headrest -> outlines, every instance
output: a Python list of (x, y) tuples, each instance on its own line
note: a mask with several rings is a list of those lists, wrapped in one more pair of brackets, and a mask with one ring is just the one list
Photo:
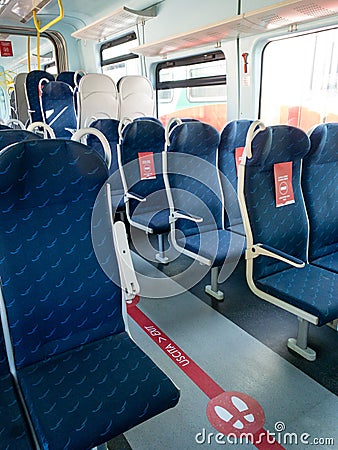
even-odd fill
[(95, 150), (75, 141), (67, 141), (60, 139), (53, 139), (49, 140), (39, 139), (25, 141), (8, 146), (0, 152), (0, 204), (3, 211), (18, 205), (20, 209), (50, 206), (56, 204), (72, 202), (74, 204), (82, 198), (90, 197), (97, 194), (108, 177), (107, 169), (103, 160)]
[(32, 132), (25, 130), (17, 129), (19, 130), (9, 129), (11, 128), (7, 129), (1, 130), (0, 135), (0, 149), (3, 149), (9, 145), (20, 142), (25, 140), (29, 140), (42, 139), (42, 137)]
[(251, 120), (241, 119), (243, 120), (237, 120), (229, 122), (224, 128), (221, 134), (221, 138), (219, 148), (224, 152), (234, 153), (237, 147), (244, 147), (246, 139), (247, 132), (249, 128), (253, 121)]
[(201, 157), (201, 158), (205, 157), (209, 159), (210, 152), (216, 150), (218, 146), (220, 137), (218, 131), (210, 125), (199, 121), (187, 121), (189, 122), (184, 122), (174, 127), (170, 133), (169, 137), (170, 141), (170, 145), (168, 151), (172, 152), (176, 151)]
[(338, 123), (327, 123), (319, 125), (313, 129), (310, 135), (310, 139), (311, 145), (309, 153), (306, 157), (313, 162), (318, 163), (326, 163), (338, 161)]
[(298, 128), (286, 125), (277, 125), (275, 126), (268, 127), (263, 131), (259, 132), (253, 140), (252, 145), (252, 158), (246, 161), (248, 166), (259, 166), (264, 170), (269, 168), (275, 164), (290, 161), (294, 161), (302, 159), (308, 152), (310, 147), (310, 142), (306, 133), (302, 130)]
[(118, 91), (121, 92), (123, 91), (123, 97), (127, 97), (127, 96), (135, 93), (139, 93), (149, 95), (151, 98), (153, 95), (153, 88), (151, 82), (145, 77), (138, 75), (129, 75), (124, 77), (123, 77), (118, 81), (117, 86)]
[(164, 127), (156, 121), (143, 119), (141, 120), (138, 119), (126, 125), (122, 132), (123, 140), (123, 146), (128, 146), (128, 154), (122, 151), (124, 162), (130, 161), (137, 158), (137, 152), (148, 152), (161, 153), (164, 149)]
[(50, 82), (44, 85), (42, 91), (42, 95), (47, 94), (49, 99), (52, 100), (60, 100), (66, 97), (72, 98), (73, 96), (73, 91), (72, 87), (68, 84), (62, 81), (50, 81)]

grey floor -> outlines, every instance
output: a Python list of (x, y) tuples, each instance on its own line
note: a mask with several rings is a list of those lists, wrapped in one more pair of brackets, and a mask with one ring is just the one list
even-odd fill
[[(327, 449), (338, 448), (338, 435), (336, 426), (338, 419), (338, 398), (324, 386), (306, 374), (268, 345), (241, 328), (214, 307), (209, 299), (205, 299), (202, 290), (203, 279), (201, 286), (193, 288), (191, 292), (185, 292), (169, 298), (142, 298), (139, 306), (142, 311), (216, 381), (226, 391), (237, 391), (246, 393), (256, 399), (264, 408), (266, 419), (265, 428), (274, 433), (277, 422), (283, 422), (285, 430), (279, 437), (285, 449), (300, 448), (309, 449), (305, 443), (291, 444), (283, 434), (287, 433), (296, 433), (296, 439), (301, 439), (301, 435), (309, 434), (308, 441), (313, 443), (316, 438), (335, 440), (335, 445), (325, 444), (311, 447)], [(181, 398), (178, 406), (129, 431), (125, 435), (115, 439), (109, 443), (109, 448), (113, 450), (131, 449), (136, 450), (175, 449), (220, 448), (214, 437), (216, 432), (206, 418), (207, 397), (134, 322), (129, 319), (130, 331), (135, 340), (173, 380), (181, 388)], [(144, 271), (159, 278), (163, 277), (163, 272), (174, 270), (167, 267), (158, 271), (156, 265), (149, 266), (136, 257), (134, 263), (140, 272)], [(210, 443), (197, 443), (196, 438), (201, 432), (211, 436)], [(333, 351), (337, 348), (337, 335), (332, 329), (329, 334)], [(273, 334), (274, 326), (269, 322), (265, 322), (265, 329)], [(232, 447), (256, 448), (251, 444), (233, 444)], [(332, 360), (333, 379), (338, 378), (334, 366), (338, 360)], [(176, 287), (174, 281), (170, 280), (173, 284), (173, 293)], [(319, 349), (330, 352), (330, 348)], [(241, 275), (235, 272), (234, 278)], [(251, 312), (248, 319), (253, 320)]]

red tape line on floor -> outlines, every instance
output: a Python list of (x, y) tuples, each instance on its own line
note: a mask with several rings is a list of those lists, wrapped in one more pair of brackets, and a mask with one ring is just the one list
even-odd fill
[(146, 333), (169, 357), (210, 399), (207, 408), (207, 415), (210, 422), (216, 429), (225, 435), (231, 435), (240, 438), (247, 437), (259, 450), (280, 449), (285, 449), (274, 438), (271, 434), (263, 428), (265, 421), (264, 411), (257, 401), (248, 395), (238, 392), (226, 392), (202, 369), (140, 310), (137, 305), (140, 297), (135, 297), (134, 301), (126, 306), (129, 315)]

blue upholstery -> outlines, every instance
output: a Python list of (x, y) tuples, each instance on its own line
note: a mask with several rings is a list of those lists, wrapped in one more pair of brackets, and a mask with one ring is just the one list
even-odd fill
[[(310, 147), (309, 139), (303, 131), (294, 127), (281, 125), (269, 127), (257, 135), (252, 142), (252, 158), (247, 160), (245, 178), (245, 195), (254, 244), (262, 243), (306, 262), (307, 258), (308, 222), (300, 182), (302, 158), (306, 156)], [(338, 317), (338, 305), (334, 299), (334, 294), (337, 290), (335, 274), (324, 271), (317, 267), (308, 265), (304, 268), (298, 269), (278, 260), (264, 256), (260, 256), (254, 259), (253, 278), (256, 285), (263, 290), (290, 304), (316, 315), (319, 319), (319, 326)], [(276, 208), (275, 199), (274, 176), (274, 164), (292, 161), (292, 181), (295, 203)]]
[(75, 72), (73, 71), (66, 71), (59, 73), (56, 78), (56, 81), (61, 81), (70, 85), (73, 89), (77, 86), (78, 86), (79, 82), (83, 75), (81, 73), (77, 73), (76, 80), (76, 84), (75, 81)]
[[(117, 147), (119, 140), (118, 128), (120, 122), (115, 119), (97, 119), (92, 122), (89, 126), (97, 129), (102, 132), (107, 139), (111, 149), (112, 157), (111, 165), (109, 170), (110, 174), (111, 174), (119, 170), (118, 161), (117, 151)], [(104, 158), (104, 151), (100, 141), (96, 136), (92, 135), (88, 135), (87, 139), (87, 143), (90, 147), (95, 148)]]
[[(164, 148), (164, 128), (157, 120), (141, 118), (142, 119), (136, 119), (131, 123), (127, 124), (123, 130), (120, 143), (121, 161), (126, 182), (128, 192), (142, 198), (146, 198), (146, 202), (140, 202), (136, 200), (130, 199), (128, 204), (130, 218), (135, 222), (151, 229), (154, 234), (161, 234), (169, 231), (169, 212), (167, 200), (162, 173), (162, 152)], [(156, 179), (141, 179), (138, 156), (138, 154), (144, 152), (152, 152), (153, 156), (156, 175)]]
[(36, 134), (35, 133), (24, 130), (17, 130), (10, 129), (6, 130), (1, 130), (0, 135), (0, 150), (12, 144), (26, 140), (42, 139), (41, 137)]
[(57, 138), (65, 138), (70, 139), (72, 135), (71, 130), (76, 130), (77, 124), (73, 94), (73, 90), (70, 85), (61, 81), (51, 81), (43, 86), (41, 97), (41, 102), (43, 117), (43, 121), (47, 124), (51, 126)]
[(33, 448), (31, 445), (24, 420), (21, 413), (20, 407), (17, 400), (13, 385), (5, 352), (3, 338), (1, 330), (0, 331), (0, 405), (0, 446), (1, 450), (28, 450)]
[(9, 130), (12, 129), (8, 126), (3, 124), (0, 124), (0, 130)]
[(309, 154), (304, 158), (303, 165), (302, 186), (310, 224), (309, 257), (310, 262), (333, 271), (338, 272), (338, 180), (337, 172), (338, 168), (338, 123), (328, 123), (319, 125), (314, 129), (310, 135), (311, 146)]
[(122, 315), (121, 289), (110, 280), (118, 278), (118, 270), (114, 255), (110, 225), (107, 214), (96, 216), (92, 224), (104, 255), (104, 272), (96, 260), (91, 235), (91, 222), (93, 206), (101, 187), (109, 176), (105, 163), (95, 150), (75, 141), (55, 140), (24, 141), (0, 152), (0, 209), (2, 217), (0, 232), (0, 271), (15, 357), (18, 380), (42, 449), (86, 450), (107, 441), (114, 436), (177, 403), (178, 392), (171, 382), (135, 344), (126, 333)]
[(223, 207), (221, 199), (221, 191), (217, 169), (217, 150), (219, 142), (219, 133), (212, 126), (196, 121), (187, 121), (173, 128), (170, 134), (170, 145), (167, 150), (168, 174), (170, 189), (175, 209), (189, 215), (203, 218), (202, 222), (198, 224), (186, 219), (179, 219), (174, 223), (177, 234), (176, 241), (182, 247), (213, 261), (213, 266), (220, 266), (227, 257), (233, 258), (229, 253), (229, 247), (231, 239), (237, 243), (233, 249), (238, 256), (243, 246), (244, 240), (243, 236), (235, 236), (230, 231), (223, 228)]
[(40, 97), (39, 86), (40, 80), (45, 79), (49, 81), (54, 81), (54, 76), (46, 71), (38, 70), (33, 70), (27, 74), (26, 78), (25, 83), (27, 102), (29, 110), (30, 122), (43, 121), (43, 119), (40, 102)]
[(221, 173), (221, 183), (223, 192), (225, 213), (225, 227), (240, 234), (245, 234), (238, 202), (237, 197), (233, 195), (232, 187), (235, 192), (237, 192), (237, 173), (235, 155), (236, 148), (243, 147), (245, 146), (247, 132), (252, 122), (251, 120), (242, 119), (229, 122), (222, 131), (219, 145), (218, 160), (218, 166)]

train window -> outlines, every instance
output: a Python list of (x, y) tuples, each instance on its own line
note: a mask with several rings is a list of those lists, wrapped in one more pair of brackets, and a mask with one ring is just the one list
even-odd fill
[(265, 48), (263, 56), (261, 94), (260, 103), (260, 119), (269, 124), (288, 124), (299, 127), (306, 131), (316, 124), (323, 122), (338, 121), (338, 29), (331, 29), (309, 34), (270, 42)]
[(226, 120), (226, 62), (224, 55), (220, 50), (216, 52), (184, 58), (168, 61), (158, 64), (156, 68), (156, 83), (158, 116), (164, 125), (172, 117), (177, 117), (184, 118), (188, 117), (197, 119), (210, 124), (220, 130), (224, 127)]
[(135, 31), (124, 36), (108, 41), (101, 45), (100, 50), (101, 72), (108, 75), (117, 83), (122, 76), (138, 74), (139, 70), (138, 59), (138, 55), (131, 53), (129, 49), (130, 47), (130, 42), (137, 39)]

